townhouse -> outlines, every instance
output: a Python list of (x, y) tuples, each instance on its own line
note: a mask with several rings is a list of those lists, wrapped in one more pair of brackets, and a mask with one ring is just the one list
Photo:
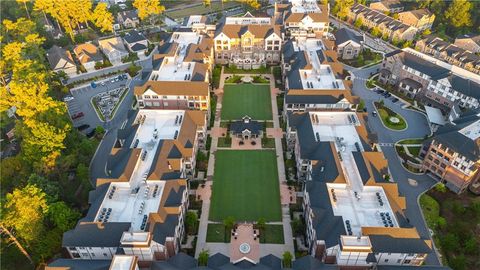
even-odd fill
[(59, 72), (63, 71), (68, 75), (75, 75), (77, 71), (76, 65), (70, 52), (55, 45), (47, 51), (47, 59), (50, 65), (51, 69), (55, 72)]
[(90, 260), (111, 260), (116, 254), (135, 255), (139, 262), (148, 262), (167, 259), (178, 253), (184, 233), (184, 220), (188, 202), (188, 190), (187, 179), (193, 177), (197, 150), (204, 145), (206, 126), (206, 113), (199, 111), (167, 110), (138, 110), (129, 112), (126, 124), (118, 131), (116, 140), (108, 158), (105, 175), (97, 177), (95, 183), (96, 189), (90, 193), (89, 199), (90, 207), (86, 216), (80, 220), (74, 229), (66, 232), (61, 243), (72, 259)]
[(337, 61), (337, 54), (332, 48), (332, 42), (325, 40), (313, 39), (295, 41), (290, 40), (285, 43), (282, 55), (282, 71), (284, 78), (286, 94), (285, 93), (284, 108), (285, 113), (318, 110), (356, 110), (359, 103), (359, 98), (351, 95), (351, 81), (344, 80), (344, 74), (343, 65)]
[(275, 25), (273, 21), (270, 17), (253, 17), (249, 12), (241, 17), (227, 17), (224, 22), (217, 26), (217, 30), (214, 37), (215, 63), (222, 64), (232, 64), (238, 67), (248, 69), (252, 69), (271, 64), (279, 63), (281, 58), (282, 38), (279, 25)]
[(400, 0), (380, 0), (382, 1), (371, 2), (369, 6), (371, 9), (380, 11), (384, 13), (398, 13), (403, 11), (404, 7)]
[(400, 21), (388, 16), (381, 12), (376, 10), (371, 9), (361, 4), (356, 3), (352, 5), (349, 11), (348, 18), (349, 20), (354, 21), (360, 19), (363, 21), (363, 25), (370, 29), (375, 27), (379, 29), (382, 35), (386, 36), (390, 40), (394, 40), (394, 39), (410, 41), (414, 39), (416, 33), (418, 32), (418, 28), (406, 24)]
[(447, 62), (453, 65), (458, 66), (473, 73), (480, 74), (480, 56), (462, 48), (445, 41), (441, 38), (431, 35), (427, 37), (416, 42), (416, 49), (424, 53)]
[(337, 264), (341, 270), (352, 266), (356, 269), (370, 269), (383, 265), (420, 266), (433, 250), (432, 243), (427, 236), (423, 237), (409, 223), (405, 214), (406, 204), (405, 198), (399, 195), (397, 184), (391, 179), (387, 161), (381, 152), (376, 151), (376, 138), (366, 127), (366, 113), (309, 111), (289, 114), (287, 121), (287, 148), (295, 153), (299, 179), (305, 179), (303, 194), (303, 207), (306, 226), (307, 244), (311, 255), (329, 264)]
[(123, 58), (128, 56), (128, 52), (123, 43), (122, 38), (118, 37), (114, 37), (110, 38), (101, 40), (98, 41), (99, 45), (99, 46), (102, 51), (113, 65), (122, 63)]
[(470, 72), (462, 72), (447, 64), (410, 49), (403, 50), (399, 50), (386, 54), (380, 70), (378, 78), (380, 82), (395, 85), (400, 92), (410, 97), (418, 100), (429, 106), (437, 107), (447, 113), (455, 104), (463, 108), (477, 109), (480, 104), (480, 77)]
[(419, 10), (414, 10), (402, 12), (397, 15), (399, 15), (398, 20), (408, 25), (415, 27), (419, 29), (419, 31), (423, 31), (427, 29), (431, 29), (433, 25), (435, 18), (435, 14), (434, 14), (427, 9), (417, 9)]
[(335, 38), (335, 49), (340, 58), (345, 59), (352, 59), (357, 57), (362, 52), (363, 48), (364, 39), (364, 35), (358, 35), (352, 31), (346, 28), (341, 28), (334, 34)]
[(478, 35), (470, 34), (466, 34), (460, 36), (455, 39), (454, 45), (465, 50), (470, 51), (474, 53), (480, 53), (480, 34)]
[(300, 39), (311, 38), (320, 38), (326, 35), (328, 31), (329, 15), (329, 5), (318, 5), (317, 1), (311, 0), (306, 1), (304, 0), (290, 0), (288, 4), (281, 4), (275, 3), (275, 23), (284, 26), (285, 30), (284, 37)]
[(466, 190), (469, 185), (479, 181), (480, 177), (480, 112), (477, 110), (465, 113), (459, 118), (438, 129), (434, 136), (425, 142), (420, 154), (424, 159), (421, 168), (439, 181), (443, 183), (451, 190), (459, 194)]

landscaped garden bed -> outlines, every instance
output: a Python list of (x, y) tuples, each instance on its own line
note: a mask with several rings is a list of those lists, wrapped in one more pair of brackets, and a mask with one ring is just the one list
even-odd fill
[(407, 128), (407, 124), (404, 118), (400, 115), (396, 113), (392, 110), (384, 105), (383, 102), (374, 102), (374, 104), (383, 123), (386, 127), (395, 130), (403, 130)]
[(262, 65), (260, 68), (256, 69), (241, 69), (234, 65), (228, 65), (230, 66), (225, 66), (224, 71), (224, 73), (239, 74), (269, 74), (270, 72), (270, 68), (267, 67)]
[(361, 67), (378, 63), (383, 60), (382, 55), (382, 54), (374, 52), (368, 49), (364, 49), (359, 55), (359, 56), (354, 59), (348, 60), (344, 60), (340, 59), (341, 61), (342, 62), (350, 66), (355, 67)]

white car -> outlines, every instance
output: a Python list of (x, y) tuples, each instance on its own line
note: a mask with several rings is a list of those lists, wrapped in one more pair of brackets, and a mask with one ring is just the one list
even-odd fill
[(64, 97), (63, 101), (66, 102), (72, 101), (74, 98), (73, 96), (67, 96), (65, 97)]

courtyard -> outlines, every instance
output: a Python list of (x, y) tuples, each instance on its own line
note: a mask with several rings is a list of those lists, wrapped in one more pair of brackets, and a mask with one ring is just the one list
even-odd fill
[(254, 222), (261, 218), (265, 219), (268, 222), (277, 221), (281, 221), (281, 210), (276, 155), (274, 151), (266, 150), (243, 150), (239, 151), (225, 150), (218, 150), (216, 153), (215, 169), (213, 179), (212, 194), (209, 219), (213, 221), (221, 221), (230, 216), (235, 218), (237, 222), (249, 221)]
[(270, 89), (268, 84), (263, 85), (249, 84), (238, 84), (234, 85), (230, 84), (225, 84), (224, 91), (221, 116), (221, 120), (236, 120), (240, 119), (246, 115), (250, 116), (254, 120), (272, 120), (271, 102)]

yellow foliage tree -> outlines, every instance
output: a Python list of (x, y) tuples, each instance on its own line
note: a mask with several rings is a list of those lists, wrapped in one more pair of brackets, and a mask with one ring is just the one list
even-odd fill
[(159, 14), (165, 10), (165, 7), (161, 5), (159, 0), (134, 0), (133, 5), (138, 11), (138, 15), (141, 20), (143, 20), (154, 14)]
[(97, 27), (103, 32), (109, 31), (107, 32), (109, 32), (113, 31), (113, 25), (114, 19), (112, 14), (108, 11), (107, 4), (105, 3), (99, 3), (95, 8), (92, 15), (92, 20)]

